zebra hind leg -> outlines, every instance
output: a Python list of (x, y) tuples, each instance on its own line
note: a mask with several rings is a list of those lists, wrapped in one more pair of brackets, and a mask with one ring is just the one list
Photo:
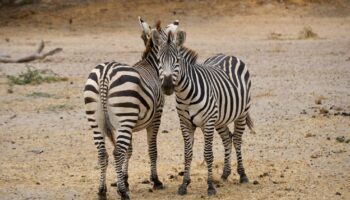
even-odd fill
[(232, 144), (232, 135), (229, 130), (227, 126), (217, 129), (217, 131), (219, 134), (222, 140), (224, 146), (225, 152), (224, 164), (223, 171), (221, 178), (222, 180), (227, 181), (228, 176), (231, 174), (231, 162)]
[(242, 154), (241, 152), (242, 136), (245, 129), (246, 123), (246, 116), (242, 117), (241, 117), (235, 121), (235, 130), (232, 138), (236, 153), (237, 159), (237, 171), (240, 176), (240, 183), (248, 183), (249, 181), (249, 180), (245, 172), (245, 170), (243, 164)]
[[(125, 159), (123, 166), (124, 179), (124, 183), (127, 191), (129, 191), (128, 174), (128, 169), (129, 159), (131, 158), (132, 154), (132, 144), (130, 144), (130, 148), (129, 146), (127, 154), (127, 159)], [(112, 187), (117, 187), (117, 182), (114, 182), (112, 183), (111, 184)]]
[(107, 198), (106, 173), (107, 171), (108, 161), (108, 154), (106, 150), (105, 141), (105, 135), (103, 132), (104, 127), (102, 126), (98, 126), (102, 124), (96, 121), (95, 116), (94, 114), (89, 114), (88, 117), (89, 124), (93, 131), (93, 134), (94, 142), (98, 152), (98, 163), (100, 170), (100, 176), (98, 192), (98, 199), (103, 200)]
[(131, 158), (133, 149), (132, 147), (132, 143), (131, 142), (127, 152), (127, 157), (124, 162), (123, 170), (124, 176), (124, 183), (127, 191), (129, 191), (128, 175), (128, 169), (129, 159)]
[(117, 175), (117, 191), (119, 195), (120, 195), (122, 200), (129, 200), (130, 198), (127, 191), (125, 183), (125, 176), (123, 170), (123, 166), (126, 161), (127, 153), (131, 143), (131, 134), (132, 130), (128, 127), (122, 126), (121, 124), (121, 126), (118, 130), (118, 132), (115, 144), (115, 148), (113, 152), (114, 157), (115, 161), (115, 167)]

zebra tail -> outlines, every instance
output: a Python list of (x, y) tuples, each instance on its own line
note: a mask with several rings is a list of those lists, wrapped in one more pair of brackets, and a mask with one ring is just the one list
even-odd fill
[(106, 75), (108, 71), (108, 67), (107, 70), (105, 70), (104, 74), (100, 83), (100, 100), (101, 102), (104, 115), (104, 120), (106, 133), (108, 138), (109, 138), (113, 145), (115, 145), (115, 137), (113, 133), (114, 128), (111, 122), (109, 117), (107, 105), (109, 86), (108, 82), (109, 82)]
[(248, 127), (250, 130), (252, 134), (256, 134), (256, 132), (254, 128), (254, 123), (249, 113), (248, 113), (246, 118), (246, 122)]
[(108, 138), (109, 138), (113, 145), (115, 145), (115, 135), (114, 137), (113, 131), (114, 129), (109, 117), (107, 111), (104, 112), (104, 113), (106, 132)]

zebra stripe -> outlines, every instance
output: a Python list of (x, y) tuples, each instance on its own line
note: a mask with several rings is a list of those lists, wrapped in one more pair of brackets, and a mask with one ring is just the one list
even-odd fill
[[(132, 132), (146, 129), (147, 131), (149, 156), (151, 161), (151, 180), (154, 184), (154, 189), (159, 189), (163, 188), (163, 183), (159, 180), (157, 172), (157, 136), (161, 120), (162, 111), (164, 103), (164, 97), (160, 86), (161, 84), (158, 77), (158, 48), (153, 43), (149, 36), (151, 29), (140, 17), (139, 20), (143, 31), (142, 38), (147, 46), (141, 60), (133, 66), (131, 66), (117, 62), (108, 62), (97, 65), (90, 73), (87, 80), (84, 91), (84, 100), (88, 122), (93, 132), (94, 143), (98, 151), (98, 160), (100, 168), (100, 181), (98, 193), (99, 198), (106, 198), (106, 171), (108, 164), (108, 156), (105, 145), (105, 137), (109, 138), (114, 146), (115, 169), (117, 174), (117, 190), (123, 199), (129, 199), (128, 191), (128, 161), (132, 154)], [(158, 22), (156, 30), (165, 41), (168, 29), (173, 29), (177, 27), (178, 21), (176, 21), (166, 29), (161, 29)]]
[[(163, 90), (168, 90), (165, 94), (175, 91), (177, 104), (176, 106), (180, 120), (180, 123), (184, 141), (185, 168), (183, 182), (178, 191), (181, 196), (187, 193), (187, 187), (190, 182), (190, 170), (192, 158), (193, 139), (194, 129), (199, 126), (204, 134), (205, 143), (204, 150), (204, 155), (208, 168), (208, 195), (213, 195), (217, 193), (213, 183), (212, 176), (212, 167), (213, 157), (212, 146), (214, 129), (221, 135), (225, 149), (225, 161), (222, 177), (225, 181), (231, 172), (230, 159), (232, 147), (232, 140), (236, 151), (238, 164), (237, 169), (240, 176), (240, 182), (248, 182), (243, 165), (241, 151), (241, 145), (242, 137), (247, 121), (249, 128), (253, 128), (252, 121), (248, 113), (250, 106), (250, 88), (251, 84), (249, 72), (244, 63), (235, 57), (231, 56), (220, 55), (209, 58), (204, 64), (198, 64), (195, 62), (197, 57), (196, 53), (182, 46), (185, 39), (185, 33), (181, 31), (177, 33), (176, 42), (169, 34), (167, 42), (158, 42), (159, 50), (158, 55), (160, 67), (169, 72), (164, 78), (160, 77), (162, 84)], [(233, 122), (235, 123), (235, 129), (233, 135), (229, 132), (228, 125)], [(170, 85), (169, 80), (173, 80), (172, 87), (164, 87)], [(152, 37), (157, 38), (157, 33), (154, 32)]]

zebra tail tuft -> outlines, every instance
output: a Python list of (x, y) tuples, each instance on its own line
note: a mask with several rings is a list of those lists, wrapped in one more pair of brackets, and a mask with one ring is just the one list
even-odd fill
[(254, 124), (252, 119), (249, 113), (247, 115), (246, 121), (247, 125), (250, 130), (250, 131), (252, 134), (256, 134), (256, 132), (254, 128)]

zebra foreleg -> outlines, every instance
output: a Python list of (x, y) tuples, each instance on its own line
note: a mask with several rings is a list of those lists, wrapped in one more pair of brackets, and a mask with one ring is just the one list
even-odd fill
[(213, 164), (213, 153), (212, 149), (213, 139), (214, 129), (214, 125), (207, 125), (207, 126), (203, 128), (204, 138), (205, 142), (204, 149), (204, 157), (206, 161), (208, 169), (208, 181), (207, 179), (208, 187), (208, 195), (211, 196), (216, 194), (216, 190), (214, 185), (213, 182), (212, 168)]
[(241, 152), (242, 136), (245, 129), (246, 123), (246, 116), (242, 117), (241, 117), (235, 121), (235, 130), (233, 134), (233, 143), (235, 148), (237, 159), (237, 172), (240, 176), (240, 183), (246, 183), (250, 181), (245, 173), (245, 170), (243, 164), (242, 154)]
[(193, 127), (189, 128), (188, 126), (184, 125), (184, 123), (180, 121), (184, 143), (184, 154), (185, 160), (184, 175), (183, 182), (180, 186), (178, 190), (178, 194), (180, 195), (184, 195), (187, 194), (187, 187), (190, 183), (191, 182), (190, 175), (190, 171), (193, 153), (194, 132), (194, 128)]
[(160, 121), (148, 128), (147, 129), (148, 149), (150, 159), (151, 163), (151, 174), (150, 178), (153, 183), (154, 183), (153, 188), (153, 189), (157, 190), (160, 189), (164, 189), (163, 183), (159, 180), (157, 172), (157, 136), (159, 128), (160, 122)]
[(221, 178), (222, 180), (226, 181), (228, 177), (231, 173), (231, 162), (232, 144), (232, 136), (227, 126), (217, 129), (217, 131), (219, 134), (222, 140), (224, 146), (225, 152), (224, 164), (223, 171)]

